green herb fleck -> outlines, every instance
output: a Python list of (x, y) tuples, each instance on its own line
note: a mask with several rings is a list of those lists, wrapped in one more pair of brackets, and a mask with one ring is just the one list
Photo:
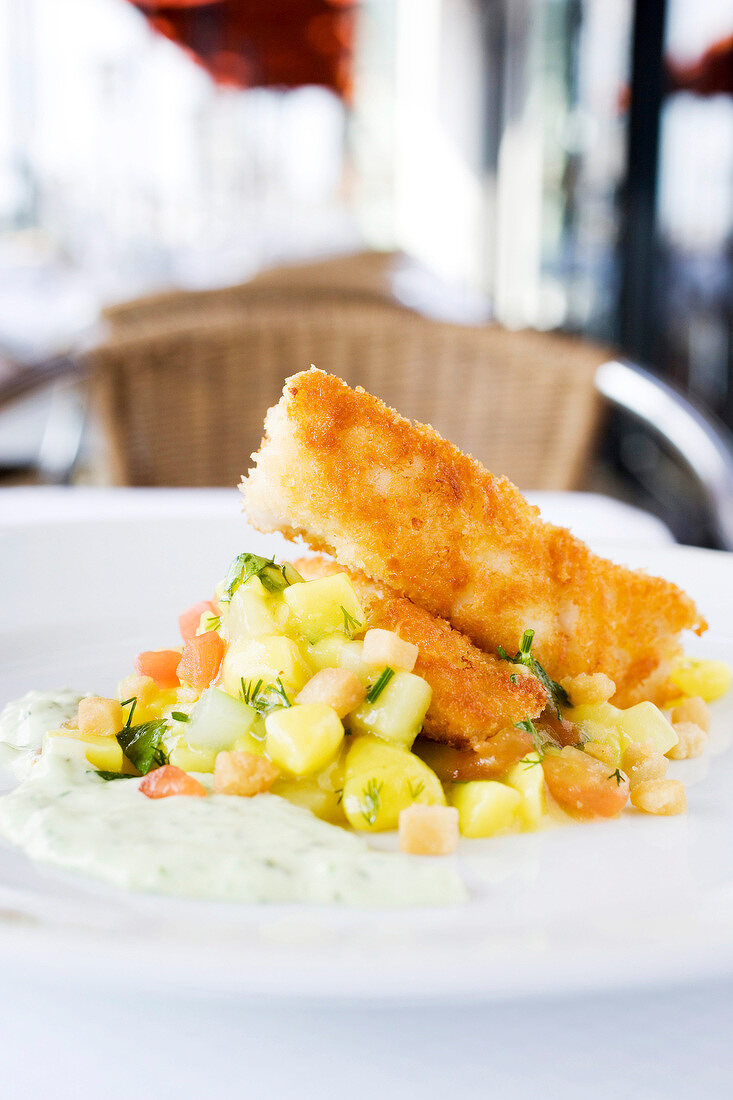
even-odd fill
[(510, 681), (511, 683), (516, 685), (518, 681), (517, 682), (517, 678), (516, 674), (511, 674), (510, 677)]
[(337, 805), (342, 803), (344, 791), (342, 787), (333, 791), (337, 796)]
[(185, 723), (190, 721), (190, 716), (184, 712), (176, 711), (171, 711), (171, 718), (178, 722)]
[(270, 686), (270, 690), (281, 702), (283, 706), (288, 708), (292, 706), (292, 704), (290, 700), (280, 677), (278, 677), (275, 685)]
[(137, 697), (132, 697), (120, 703), (123, 708), (129, 704), (131, 708), (127, 716), (124, 728), (129, 728), (131, 725), (132, 719), (137, 703)]
[(153, 769), (168, 764), (168, 758), (162, 746), (162, 740), (168, 728), (167, 722), (162, 719), (156, 719), (149, 722), (134, 726), (127, 726), (117, 735), (117, 739), (125, 755), (141, 774), (146, 774)]
[(541, 765), (543, 757), (542, 753), (538, 752), (536, 759), (532, 759), (528, 756), (521, 759), (520, 762), (524, 767), (525, 770), (536, 766)]
[(254, 576), (258, 577), (265, 588), (272, 593), (280, 592), (292, 583), (288, 576), (297, 575), (296, 571), (286, 566), (279, 566), (275, 565), (274, 557), (269, 559), (245, 552), (237, 556), (230, 566), (224, 581), (224, 589), (219, 598), (221, 603), (230, 602), (232, 597), (238, 588)]
[(525, 720), (515, 723), (515, 728), (523, 730), (531, 735), (535, 748), (541, 759), (544, 757), (544, 750), (546, 742), (529, 717)]
[(221, 625), (221, 616), (207, 615), (204, 621), (204, 632), (218, 631)]
[(342, 604), (341, 609), (344, 621), (344, 629), (346, 634), (353, 639), (355, 635), (363, 629), (364, 624), (352, 616)]
[(130, 776), (115, 772), (101, 770), (97, 770), (95, 774), (105, 781), (112, 781), (120, 779), (131, 778)]
[(500, 659), (525, 666), (537, 677), (545, 688), (556, 710), (558, 718), (561, 717), (560, 707), (570, 707), (570, 699), (564, 688), (558, 683), (550, 678), (541, 664), (531, 654), (531, 649), (534, 637), (534, 630), (529, 629), (524, 631), (517, 654), (512, 658), (501, 645), (497, 649)]
[(240, 696), (242, 701), (260, 713), (265, 709), (267, 704), (263, 697), (262, 690), (264, 681), (260, 678), (254, 685), (252, 681), (245, 681), (243, 676), (240, 680)]
[(424, 789), (425, 785), (422, 781), (418, 783), (414, 784), (410, 781), (408, 781), (408, 789), (411, 797), (415, 802)]
[(367, 784), (363, 790), (363, 801), (361, 805), (361, 813), (368, 825), (372, 826), (375, 824), (381, 804), (381, 792), (383, 785), (382, 781), (377, 782), (373, 777)]
[(618, 767), (612, 774), (607, 777), (609, 779), (616, 779), (617, 785), (619, 787), (625, 778)]
[(368, 691), (366, 697), (367, 703), (374, 703), (395, 674), (393, 669), (388, 666), (381, 673), (378, 678)]

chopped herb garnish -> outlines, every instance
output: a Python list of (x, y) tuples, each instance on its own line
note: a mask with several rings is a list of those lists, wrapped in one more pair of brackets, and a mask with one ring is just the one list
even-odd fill
[(383, 785), (382, 781), (377, 782), (373, 777), (366, 785), (362, 793), (363, 797), (363, 801), (361, 805), (361, 813), (368, 825), (372, 826), (375, 824), (381, 804), (381, 792)]
[(408, 781), (408, 789), (411, 797), (413, 801), (417, 799), (424, 789), (425, 785), (424, 782), (413, 784), (412, 781)]
[(511, 674), (510, 677), (510, 681), (511, 683), (516, 685), (517, 683), (517, 678), (516, 674)]
[(112, 781), (120, 779), (131, 778), (131, 777), (122, 773), (101, 770), (97, 770), (95, 774), (105, 781)]
[(512, 658), (501, 645), (497, 649), (500, 659), (522, 665), (527, 668), (538, 678), (545, 688), (557, 712), (558, 717), (561, 717), (560, 707), (570, 707), (570, 699), (564, 688), (558, 683), (550, 678), (541, 664), (531, 655), (531, 649), (534, 637), (534, 630), (529, 629), (524, 631), (517, 654)]
[(269, 687), (271, 692), (278, 697), (284, 707), (291, 707), (292, 705), (284, 686), (280, 677), (278, 677), (275, 685)]
[(204, 632), (218, 631), (221, 625), (221, 616), (207, 615), (204, 621)]
[(534, 743), (537, 752), (542, 759), (544, 755), (544, 748), (546, 743), (530, 718), (525, 719), (525, 720), (515, 723), (515, 728), (522, 730), (530, 734)]
[(617, 786), (620, 786), (624, 779), (624, 777), (619, 768), (618, 768), (606, 778), (611, 779), (616, 778)]
[(364, 624), (351, 615), (343, 605), (341, 605), (341, 609), (344, 621), (344, 629), (346, 634), (353, 639), (355, 635), (363, 629)]
[(338, 788), (334, 792), (337, 796), (337, 804), (341, 804), (343, 797), (344, 792), (343, 788)]
[(524, 766), (525, 770), (536, 766), (541, 765), (543, 757), (542, 753), (538, 752), (536, 759), (532, 759), (528, 756), (521, 759), (519, 762)]
[(292, 583), (287, 574), (291, 576), (297, 572), (286, 566), (277, 566), (273, 558), (267, 559), (246, 552), (237, 556), (230, 566), (224, 581), (224, 588), (219, 598), (220, 603), (230, 602), (233, 595), (239, 587), (256, 575), (267, 590), (274, 593), (280, 592)]
[(178, 722), (184, 723), (190, 721), (190, 716), (184, 712), (176, 711), (171, 711), (171, 718)]
[(121, 703), (122, 708), (123, 707), (130, 705), (131, 708), (127, 716), (124, 728), (130, 728), (132, 719), (137, 703), (137, 697), (132, 697), (126, 700)]
[(168, 763), (168, 758), (162, 746), (162, 740), (169, 727), (164, 719), (156, 719), (149, 722), (134, 726), (127, 726), (117, 734), (117, 739), (125, 755), (141, 774), (146, 774), (155, 768), (160, 767)]
[(388, 666), (381, 673), (378, 678), (368, 691), (366, 697), (367, 703), (374, 703), (395, 674), (393, 669)]
[(261, 677), (254, 685), (252, 681), (247, 681), (242, 677), (240, 680), (240, 694), (242, 701), (260, 713), (267, 707), (262, 695), (263, 681)]

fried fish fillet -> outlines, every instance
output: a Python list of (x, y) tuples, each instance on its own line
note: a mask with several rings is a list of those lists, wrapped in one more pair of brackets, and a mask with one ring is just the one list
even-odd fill
[(420, 649), (414, 672), (428, 682), (432, 689), (431, 703), (424, 723), (423, 734), (428, 738), (480, 752), (491, 737), (499, 731), (529, 717), (536, 718), (548, 702), (546, 692), (539, 680), (522, 667), (513, 665), (481, 651), (446, 622), (367, 578), (363, 573), (348, 571), (338, 564), (320, 557), (298, 559), (294, 567), (308, 580), (341, 572), (348, 572), (363, 606), (369, 626), (391, 630)]
[(626, 706), (642, 697), (664, 702), (669, 664), (680, 650), (680, 632), (688, 628), (700, 633), (707, 627), (691, 599), (674, 584), (599, 558), (566, 530), (544, 522), (509, 480), (494, 475), (425, 425), (410, 422), (367, 393), (315, 368), (288, 378), (281, 401), (266, 414), (265, 439), (242, 486), (246, 513), (256, 528), (302, 538), (314, 549), (327, 551), (348, 568), (358, 570), (449, 622), (482, 649), (493, 652), (500, 645), (513, 652), (525, 627), (535, 629), (534, 653), (554, 679), (603, 671), (617, 684), (616, 702)]

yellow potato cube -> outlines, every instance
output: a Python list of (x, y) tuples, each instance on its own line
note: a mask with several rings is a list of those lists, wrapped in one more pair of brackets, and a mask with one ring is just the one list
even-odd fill
[(506, 775), (505, 782), (521, 795), (521, 802), (517, 814), (525, 830), (532, 831), (537, 829), (546, 811), (546, 805), (544, 775), (539, 754), (533, 751), (513, 766)]
[[(273, 612), (272, 600), (257, 577), (253, 578), (236, 590), (229, 604), (221, 605), (225, 610), (223, 619), (230, 642), (276, 634), (280, 631)], [(251, 583), (256, 580), (256, 587)]]
[(660, 710), (648, 700), (621, 711), (621, 718), (619, 724), (623, 749), (632, 743), (643, 748), (649, 753), (656, 752), (665, 754), (678, 743), (678, 737), (671, 724)]
[(279, 774), (278, 768), (265, 757), (239, 751), (222, 751), (217, 754), (214, 769), (214, 789), (216, 793), (246, 797), (251, 797), (259, 793), (269, 790)]
[(425, 680), (411, 673), (397, 671), (374, 701), (370, 703), (368, 693), (364, 702), (355, 710), (349, 714), (348, 724), (353, 733), (372, 735), (397, 744), (409, 750), (420, 731), (431, 700), (432, 690)]
[(400, 638), (398, 634), (392, 631), (376, 628), (367, 631), (364, 637), (362, 660), (368, 665), (398, 669), (408, 672), (412, 672), (419, 654), (418, 647)]
[(731, 685), (731, 669), (725, 662), (717, 660), (682, 658), (669, 677), (675, 685), (685, 696), (699, 696), (706, 702), (712, 702), (727, 693)]
[(373, 677), (373, 670), (363, 661), (363, 651), (364, 645), (363, 641), (350, 641), (343, 645), (338, 657), (338, 666), (353, 672), (367, 687)]
[(116, 738), (92, 733), (85, 734), (80, 731), (65, 729), (48, 731), (48, 738), (64, 737), (84, 743), (84, 749), (86, 758), (92, 766), (102, 771), (117, 772), (123, 772), (123, 752)]
[(82, 734), (95, 734), (101, 736), (114, 737), (122, 728), (124, 724), (123, 710), (119, 701), (107, 698), (93, 696), (80, 699), (78, 713), (78, 728)]
[(183, 737), (179, 737), (176, 743), (169, 751), (169, 760), (171, 764), (187, 772), (205, 772), (209, 773), (214, 771), (216, 755), (215, 751), (192, 747), (187, 744)]
[(373, 737), (357, 737), (351, 744), (346, 760), (343, 794), (343, 808), (349, 822), (356, 830), (381, 831), (397, 828), (400, 810), (414, 803), (433, 805), (445, 805), (445, 795), (438, 777), (425, 763), (408, 750)]
[(338, 632), (325, 637), (315, 644), (308, 646), (307, 657), (310, 664), (317, 670), (339, 667), (339, 660), (342, 649), (346, 644), (350, 644), (347, 637), (344, 633)]
[(310, 703), (324, 703), (333, 708), (341, 719), (362, 703), (366, 695), (366, 688), (353, 672), (344, 669), (329, 668), (320, 671), (311, 678), (296, 698), (297, 704)]
[(312, 672), (296, 642), (281, 635), (272, 635), (247, 641), (229, 647), (222, 664), (221, 681), (224, 690), (234, 697), (239, 697), (242, 680), (255, 686), (261, 678), (265, 686), (275, 685), (280, 678), (291, 700), (312, 676)]
[(460, 831), (463, 836), (476, 838), (493, 836), (518, 829), (521, 824), (522, 795), (514, 788), (494, 780), (479, 780), (452, 784), (449, 797), (451, 803), (458, 811)]
[(365, 614), (352, 584), (347, 574), (342, 573), (292, 585), (284, 590), (283, 598), (300, 630), (309, 642), (314, 643), (322, 638), (339, 630), (351, 633), (357, 632), (365, 626)]
[(307, 703), (271, 712), (265, 719), (266, 737), (266, 752), (272, 761), (291, 775), (300, 776), (314, 773), (326, 766), (338, 752), (344, 736), (343, 726), (333, 707), (320, 703)]
[(295, 779), (281, 775), (272, 786), (271, 792), (311, 811), (315, 816), (335, 824), (346, 824), (343, 806), (344, 768), (347, 751), (343, 748), (335, 760), (317, 775)]
[(399, 815), (399, 841), (401, 850), (410, 854), (435, 856), (449, 854), (456, 849), (459, 837), (458, 812), (456, 807), (424, 805), (415, 803), (401, 811)]
[[(120, 702), (134, 697), (136, 701), (133, 717), (133, 724), (139, 724), (160, 717), (165, 708), (174, 704), (177, 700), (177, 689), (160, 689), (150, 677), (145, 676), (131, 675), (120, 682), (117, 688), (117, 695)], [(124, 708), (125, 720), (129, 714), (129, 708)]]

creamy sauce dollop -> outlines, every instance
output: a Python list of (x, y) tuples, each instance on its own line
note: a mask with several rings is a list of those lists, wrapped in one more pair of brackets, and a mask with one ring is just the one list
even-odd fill
[[(361, 836), (319, 820), (308, 811), (270, 793), (249, 798), (212, 794), (205, 798), (176, 796), (152, 801), (139, 791), (137, 778), (103, 781), (85, 759), (82, 745), (70, 739), (54, 738), (30, 767), (28, 776), (14, 791), (0, 799), (0, 834), (23, 849), (31, 858), (97, 877), (121, 888), (184, 896), (247, 902), (339, 903), (362, 906), (443, 905), (466, 901), (463, 882), (450, 861), (374, 851)], [(12, 731), (12, 721), (4, 712), (0, 729), (9, 735), (8, 745), (27, 735)], [(21, 700), (12, 714), (26, 713)], [(51, 728), (57, 728), (55, 708), (47, 710), (54, 715)], [(198, 775), (202, 782), (211, 784), (211, 776)], [(69, 703), (64, 693), (61, 709)]]
[(6, 705), (0, 713), (0, 767), (5, 768), (21, 779), (28, 773), (32, 762), (41, 748), (44, 736), (49, 730), (61, 728), (62, 724), (76, 715), (79, 701), (84, 694), (68, 689), (52, 692), (31, 691)]

